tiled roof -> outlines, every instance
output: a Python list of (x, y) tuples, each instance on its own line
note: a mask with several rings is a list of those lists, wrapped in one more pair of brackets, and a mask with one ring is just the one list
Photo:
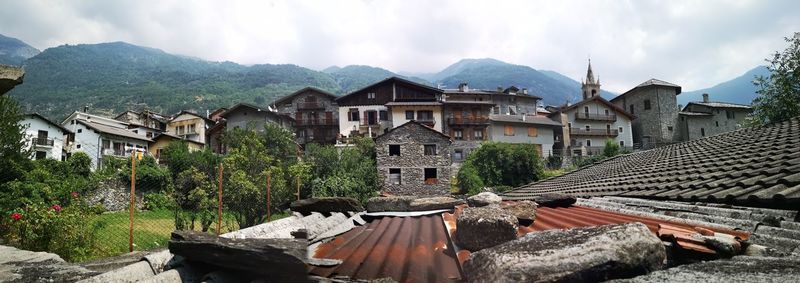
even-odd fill
[(563, 175), (532, 183), (504, 193), (503, 198), (509, 200), (528, 199), (541, 194), (551, 192), (567, 193), (576, 196), (624, 196), (659, 199), (693, 200), (774, 206), (791, 206), (800, 203), (800, 125), (800, 117), (766, 126), (742, 129), (705, 138), (615, 157)]
[(694, 116), (712, 116), (714, 115), (710, 113), (700, 112), (694, 112), (686, 111), (683, 111), (679, 112), (679, 115)]
[(738, 104), (725, 102), (707, 102), (698, 101), (694, 102), (690, 102), (687, 106), (691, 104), (695, 104), (713, 108), (734, 108), (747, 109), (751, 109), (753, 108), (749, 105)]
[(78, 119), (76, 121), (92, 129), (102, 133), (123, 137), (141, 140), (143, 141), (152, 142), (152, 140), (143, 136), (126, 129), (118, 128), (88, 121)]
[(312, 87), (308, 86), (310, 87), (305, 87), (290, 94), (280, 98), (272, 102), (272, 104), (282, 104), (288, 100), (291, 99), (296, 96), (307, 91), (310, 91), (318, 93), (323, 95), (326, 96), (332, 100), (336, 99), (338, 97), (337, 96), (329, 92), (315, 87)]
[(558, 122), (543, 116), (538, 116), (526, 115), (523, 121), (523, 115), (499, 115), (491, 114), (489, 117), (490, 120), (496, 122), (519, 123), (539, 125), (562, 126), (562, 124)]

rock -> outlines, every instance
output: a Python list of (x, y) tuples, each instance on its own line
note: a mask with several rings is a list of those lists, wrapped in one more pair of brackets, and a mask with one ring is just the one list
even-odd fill
[(343, 213), (350, 212), (359, 212), (364, 210), (363, 208), (356, 199), (347, 197), (325, 197), (321, 198), (316, 198), (304, 199), (292, 202), (290, 206), (291, 210), (300, 213), (304, 215), (308, 215), (312, 212), (317, 212), (325, 214), (329, 214), (335, 212), (339, 212)]
[(410, 196), (390, 196), (388, 197), (373, 197), (368, 200), (367, 205), (367, 211), (370, 212), (399, 211), (409, 211), (410, 203), (416, 197)]
[(458, 205), (464, 204), (464, 201), (462, 200), (449, 197), (428, 197), (424, 198), (417, 198), (412, 200), (409, 205), (409, 211), (424, 211), (431, 210), (448, 209), (452, 209)]
[(14, 88), (17, 85), (21, 84), (25, 73), (23, 69), (21, 68), (10, 66), (0, 64), (0, 95), (2, 95)]
[(469, 282), (595, 282), (619, 278), (629, 278), (662, 268), (666, 257), (665, 249), (661, 241), (641, 223), (629, 223), (625, 224), (578, 228), (567, 230), (550, 230), (528, 234), (518, 239), (473, 253), (464, 265), (465, 276)]
[(467, 199), (467, 202), (470, 207), (480, 207), (495, 204), (500, 204), (503, 199), (499, 196), (490, 192), (483, 192), (476, 195), (472, 196)]
[(612, 282), (730, 282), (800, 282), (800, 258), (794, 257), (769, 257), (747, 256), (736, 256), (730, 259), (715, 260), (683, 265), (663, 270), (656, 271), (649, 274), (629, 279), (616, 280)]
[(535, 196), (534, 200), (539, 206), (550, 207), (566, 207), (571, 205), (576, 202), (576, 198), (572, 196), (564, 194), (558, 193), (548, 193), (543, 195)]
[(477, 208), (465, 208), (458, 217), (457, 221), (456, 238), (458, 245), (462, 248), (472, 251), (476, 251), (494, 246), (517, 238), (517, 234), (518, 222), (517, 218), (501, 209), (492, 207), (481, 207)]
[(526, 200), (514, 202), (501, 206), (502, 209), (521, 220), (527, 220), (531, 222), (535, 220), (537, 204), (534, 202)]

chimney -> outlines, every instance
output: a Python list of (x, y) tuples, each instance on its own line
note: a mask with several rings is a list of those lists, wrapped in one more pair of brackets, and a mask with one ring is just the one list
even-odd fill
[(84, 105), (83, 111), (84, 113), (88, 113), (88, 109), (89, 107), (88, 105)]
[(468, 84), (465, 82), (459, 84), (458, 89), (461, 92), (467, 92), (469, 91)]
[(528, 93), (528, 89), (526, 88), (522, 88), (522, 94), (527, 95)]
[(703, 99), (703, 102), (709, 102), (709, 94), (707, 93), (703, 93), (702, 95)]

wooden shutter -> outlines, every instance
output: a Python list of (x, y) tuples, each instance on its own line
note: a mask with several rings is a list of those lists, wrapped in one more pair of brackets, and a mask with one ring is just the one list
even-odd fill
[(530, 137), (534, 137), (538, 136), (537, 128), (530, 126), (532, 127), (528, 127), (528, 136)]
[(333, 113), (331, 111), (328, 111), (325, 113), (326, 125), (333, 125)]
[(507, 136), (513, 136), (514, 134), (514, 127), (510, 125), (506, 125), (505, 128), (504, 134)]

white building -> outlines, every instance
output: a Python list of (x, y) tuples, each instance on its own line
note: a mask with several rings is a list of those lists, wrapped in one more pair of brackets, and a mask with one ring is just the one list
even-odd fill
[(102, 160), (107, 156), (122, 158), (130, 157), (133, 152), (147, 152), (148, 144), (152, 140), (138, 133), (133, 132), (129, 127), (129, 123), (108, 118), (75, 111), (60, 124), (74, 133), (74, 141), (66, 149), (69, 154), (77, 152), (85, 152), (92, 160), (92, 169), (98, 169), (102, 164)]
[(55, 123), (36, 113), (24, 115), (24, 120), (18, 122), (25, 127), (25, 138), (28, 148), (34, 152), (31, 158), (36, 160), (48, 158), (58, 160), (65, 160), (64, 150), (64, 146), (68, 144), (68, 140), (71, 132), (60, 125)]

